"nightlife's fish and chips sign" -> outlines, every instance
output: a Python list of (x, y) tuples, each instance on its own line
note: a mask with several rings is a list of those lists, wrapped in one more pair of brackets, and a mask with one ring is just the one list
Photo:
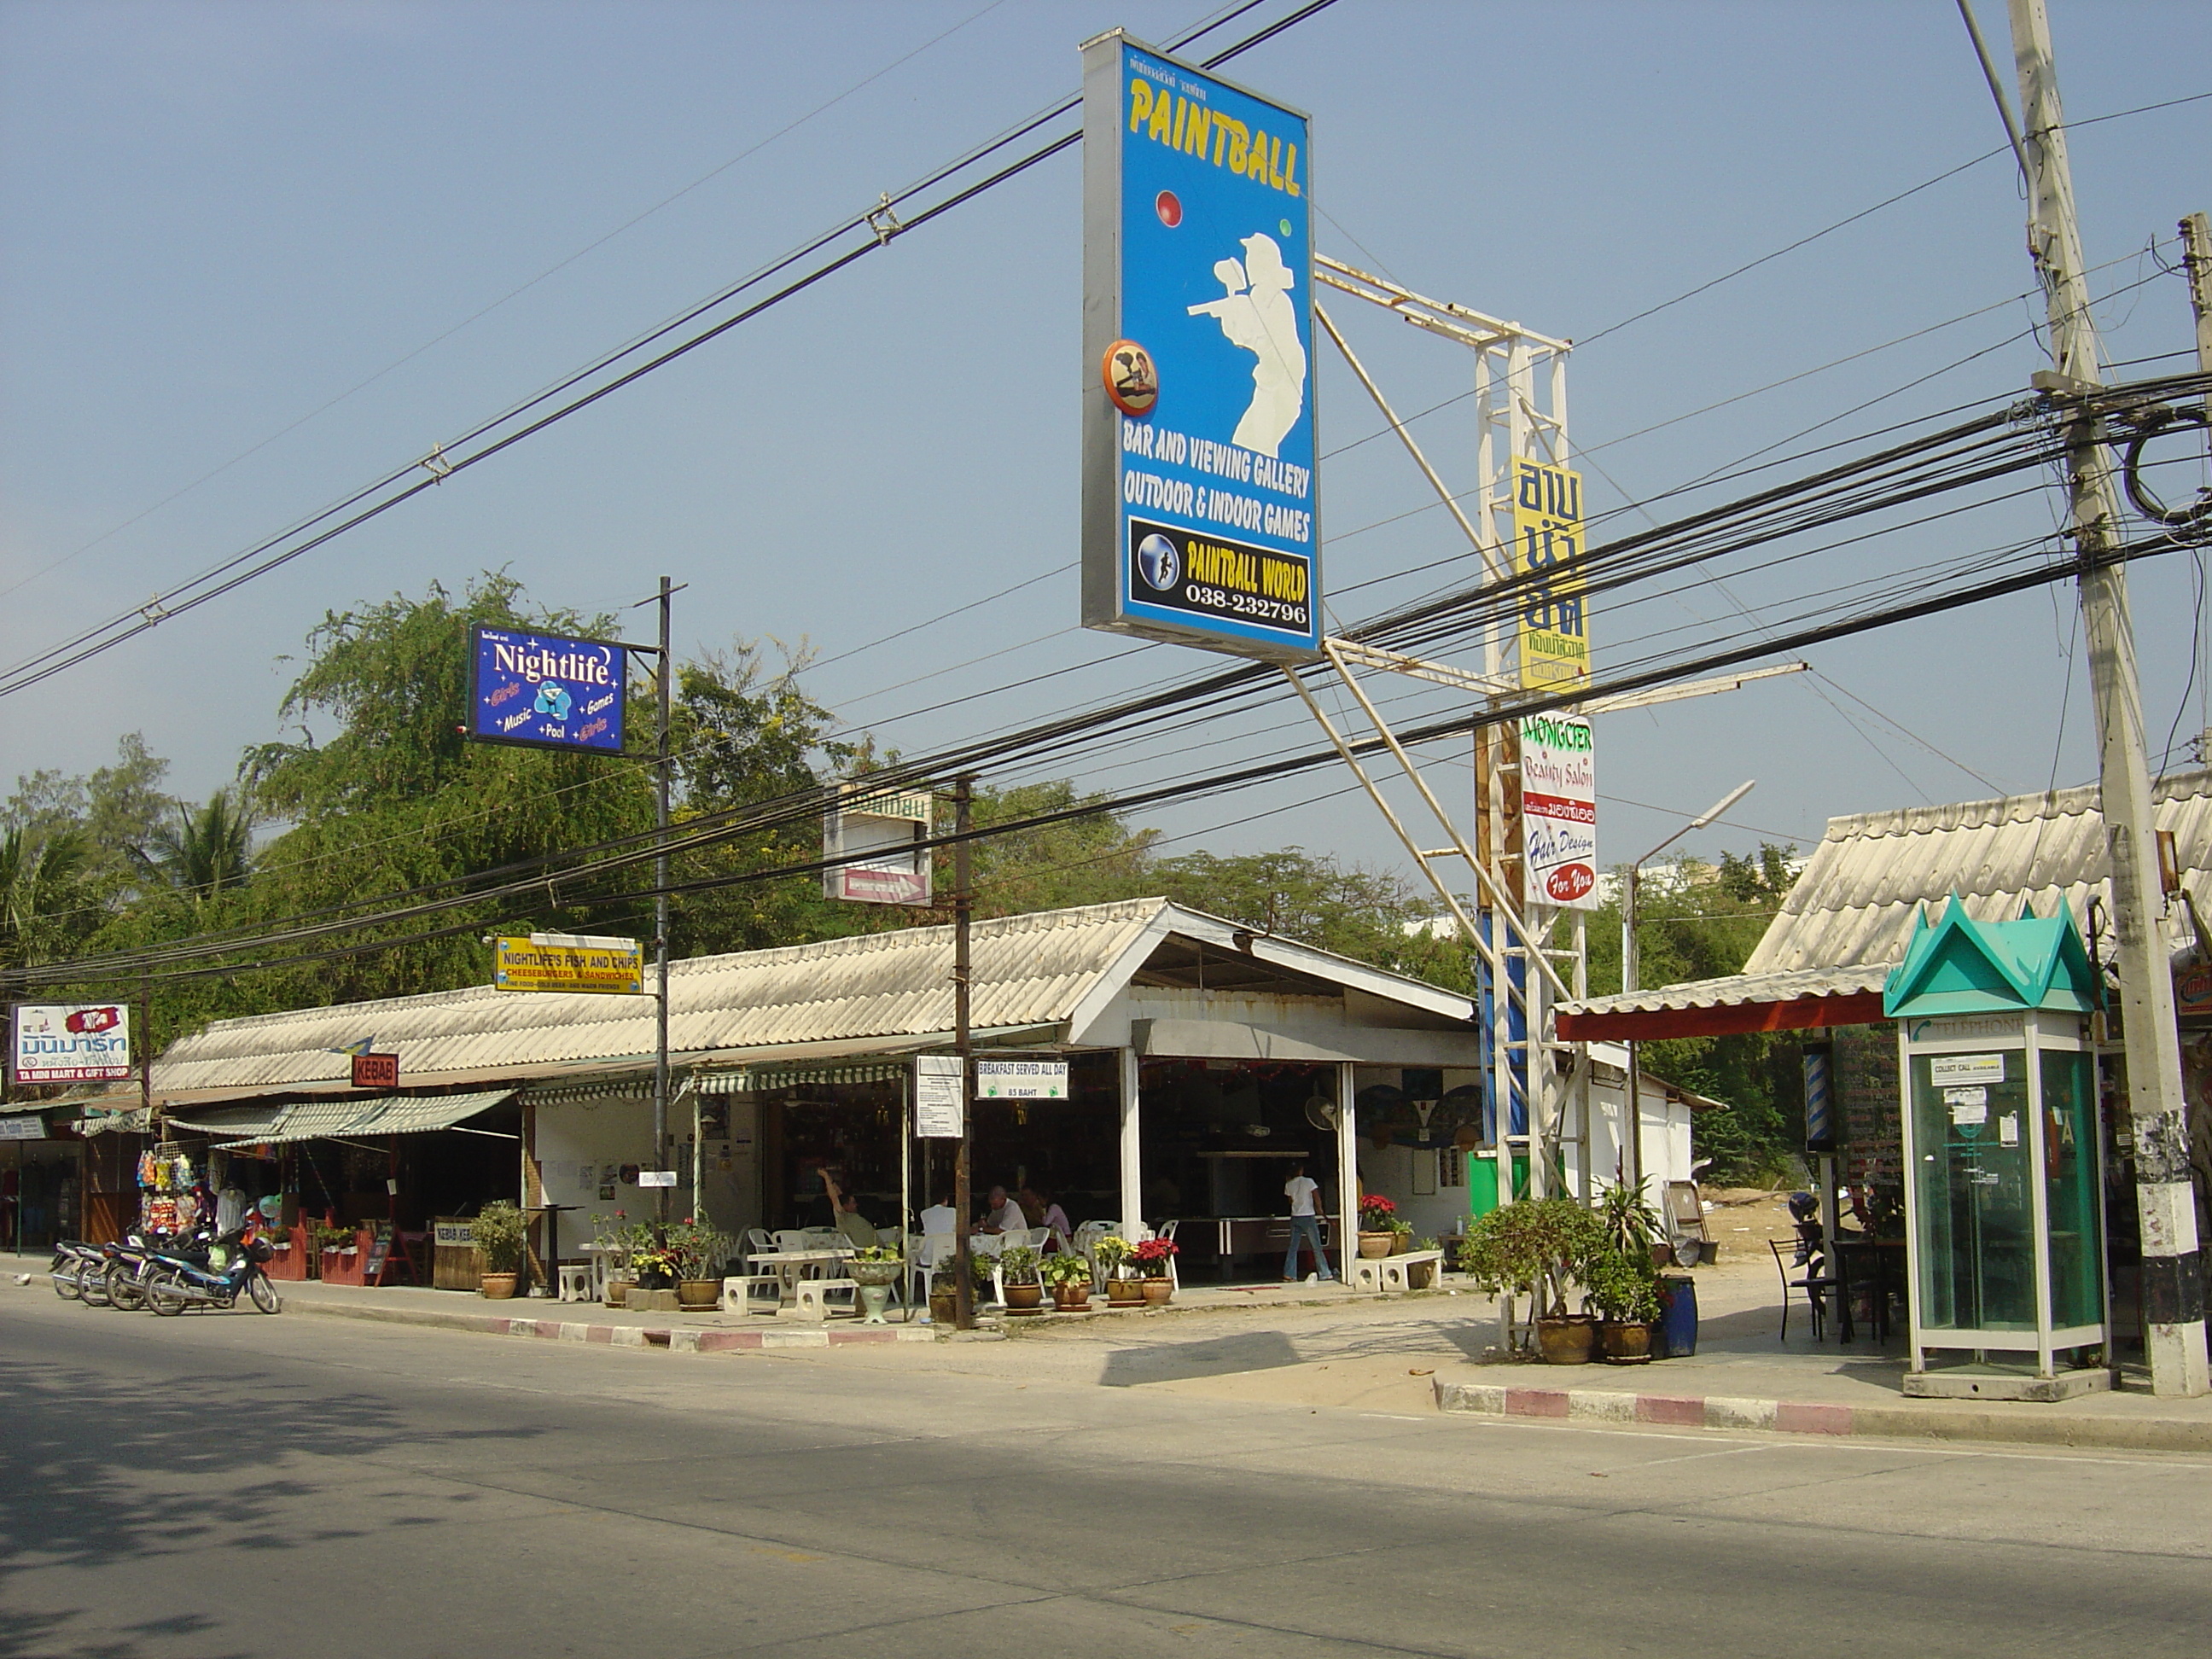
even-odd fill
[(1085, 44), (1084, 625), (1280, 661), (1306, 659), (1319, 650), (1322, 599), (1316, 522), (1310, 120), (1304, 116), (1112, 32)]
[(128, 1006), (118, 1003), (60, 1005), (17, 1004), (11, 1010), (10, 1072), (14, 1082), (21, 1085), (124, 1080), (132, 1076)]
[(621, 645), (479, 625), (473, 629), (472, 694), (467, 735), (476, 740), (574, 750), (619, 753), (623, 746), (628, 653)]
[(1513, 457), (1514, 571), (1524, 584), (1518, 639), (1520, 682), (1524, 690), (1575, 690), (1588, 681), (1591, 671), (1585, 601), (1581, 475), (1571, 470)]
[(641, 942), (630, 939), (536, 934), (526, 937), (501, 937), (495, 939), (495, 985), (498, 990), (630, 995), (643, 994), (643, 956)]
[(1591, 908), (1597, 907), (1594, 744), (1590, 720), (1582, 717), (1547, 714), (1524, 717), (1519, 721), (1525, 902), (1530, 905)]

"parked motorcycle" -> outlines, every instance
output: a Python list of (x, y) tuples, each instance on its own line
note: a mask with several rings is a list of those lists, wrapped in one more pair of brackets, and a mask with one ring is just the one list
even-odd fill
[(64, 1240), (56, 1242), (48, 1274), (58, 1295), (64, 1299), (85, 1301), (84, 1274), (93, 1269), (104, 1275), (105, 1262), (99, 1248), (81, 1241)]
[(251, 1227), (234, 1231), (213, 1242), (208, 1261), (200, 1263), (181, 1255), (161, 1255), (141, 1284), (146, 1306), (158, 1316), (174, 1316), (194, 1306), (228, 1310), (235, 1306), (241, 1293), (261, 1313), (272, 1315), (282, 1311), (282, 1301), (263, 1268), (275, 1253), (266, 1240), (252, 1233)]

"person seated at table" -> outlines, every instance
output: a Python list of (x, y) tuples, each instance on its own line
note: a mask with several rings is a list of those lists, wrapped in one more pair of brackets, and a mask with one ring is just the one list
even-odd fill
[(920, 1212), (918, 1218), (921, 1232), (927, 1237), (935, 1235), (949, 1237), (955, 1233), (957, 1213), (951, 1194), (946, 1194), (937, 1206), (931, 1206)]
[(1790, 1194), (1786, 1203), (1799, 1241), (1790, 1265), (1794, 1267), (1809, 1265), (1817, 1258), (1825, 1259), (1826, 1249), (1823, 1226), (1819, 1218), (1820, 1206), (1818, 1198), (1811, 1193), (1800, 1191)]
[(977, 1232), (987, 1234), (1027, 1232), (1031, 1224), (1021, 1205), (1011, 1196), (1003, 1186), (994, 1186), (988, 1191), (987, 1212), (975, 1229)]
[(830, 1169), (825, 1165), (819, 1171), (836, 1221), (836, 1230), (856, 1248), (874, 1248), (879, 1242), (877, 1230), (857, 1211), (857, 1200), (853, 1195), (841, 1191)]
[(1061, 1206), (1032, 1187), (1024, 1186), (1018, 1191), (1018, 1200), (1026, 1215), (1036, 1218), (1036, 1226), (1050, 1230), (1054, 1241), (1062, 1249), (1069, 1249), (1073, 1227)]

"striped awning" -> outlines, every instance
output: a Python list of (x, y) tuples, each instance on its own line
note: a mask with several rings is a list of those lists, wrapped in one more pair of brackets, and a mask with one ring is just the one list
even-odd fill
[(711, 1095), (770, 1091), (801, 1086), (870, 1084), (900, 1080), (910, 1075), (910, 1062), (902, 1059), (891, 1061), (877, 1060), (805, 1065), (760, 1066), (725, 1072), (695, 1074), (694, 1085), (700, 1094)]
[(174, 1127), (225, 1139), (214, 1143), (220, 1149), (329, 1139), (385, 1137), (449, 1129), (513, 1097), (513, 1089), (433, 1096), (389, 1096), (373, 1098), (299, 1102), (226, 1115), (224, 1121), (170, 1120)]

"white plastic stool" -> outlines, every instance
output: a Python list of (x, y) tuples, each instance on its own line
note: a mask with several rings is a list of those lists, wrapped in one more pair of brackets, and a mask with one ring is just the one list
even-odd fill
[(594, 1265), (586, 1263), (562, 1263), (558, 1268), (558, 1300), (564, 1302), (586, 1302), (596, 1299), (593, 1291)]

